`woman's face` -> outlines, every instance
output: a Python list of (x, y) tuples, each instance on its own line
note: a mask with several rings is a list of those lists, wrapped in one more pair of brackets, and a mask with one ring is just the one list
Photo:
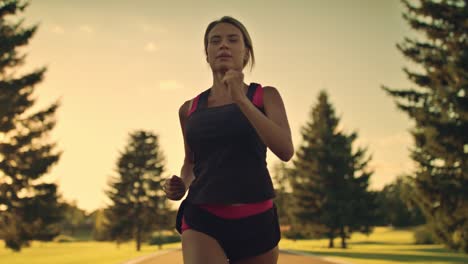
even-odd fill
[(244, 67), (244, 63), (248, 58), (248, 49), (246, 49), (241, 31), (236, 27), (228, 23), (219, 23), (208, 33), (207, 56), (207, 61), (210, 65), (213, 71), (226, 71), (230, 69), (241, 71)]

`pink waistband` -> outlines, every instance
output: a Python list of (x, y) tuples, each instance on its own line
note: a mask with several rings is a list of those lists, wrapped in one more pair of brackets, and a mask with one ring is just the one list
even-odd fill
[(265, 211), (273, 207), (273, 200), (269, 199), (261, 202), (238, 205), (229, 205), (207, 204), (199, 205), (199, 207), (219, 217), (227, 219), (236, 219), (246, 217), (260, 213)]

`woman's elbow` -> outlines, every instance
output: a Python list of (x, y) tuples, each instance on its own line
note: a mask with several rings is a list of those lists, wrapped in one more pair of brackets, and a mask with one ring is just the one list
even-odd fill
[(284, 151), (277, 156), (284, 162), (288, 162), (293, 157), (294, 153), (294, 148), (291, 144), (291, 146), (287, 148), (288, 149)]

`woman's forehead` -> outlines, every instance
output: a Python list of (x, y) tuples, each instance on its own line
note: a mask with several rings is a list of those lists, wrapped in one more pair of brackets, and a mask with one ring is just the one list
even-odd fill
[(241, 31), (235, 26), (231, 24), (227, 23), (220, 23), (213, 27), (209, 33), (209, 37), (211, 37), (217, 35), (221, 36), (224, 35), (241, 35)]

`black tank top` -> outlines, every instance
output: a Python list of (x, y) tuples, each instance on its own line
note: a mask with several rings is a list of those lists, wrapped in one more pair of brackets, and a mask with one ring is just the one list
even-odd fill
[[(195, 178), (189, 189), (187, 200), (195, 204), (219, 204), (252, 203), (267, 200), (275, 197), (273, 186), (266, 162), (266, 147), (249, 121), (242, 112), (236, 103), (207, 108), (207, 100), (211, 90), (207, 89), (198, 96), (195, 110), (188, 117), (186, 123), (186, 140), (194, 155), (194, 166), (193, 171)], [(256, 89), (263, 89), (259, 84), (251, 83), (248, 88), (247, 96), (251, 102)], [(257, 107), (264, 113), (263, 107)]]

